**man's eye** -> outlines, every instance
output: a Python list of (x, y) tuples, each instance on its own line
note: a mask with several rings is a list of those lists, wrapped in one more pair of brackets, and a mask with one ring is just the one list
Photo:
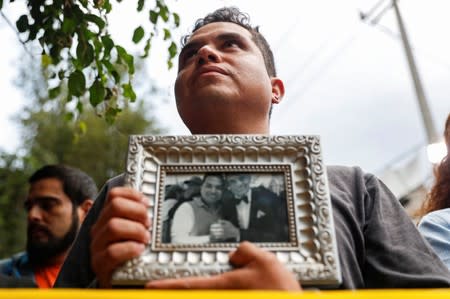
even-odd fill
[(25, 202), (24, 204), (24, 208), (27, 212), (31, 210), (32, 204), (29, 202)]
[(234, 47), (239, 45), (238, 41), (234, 40), (229, 40), (225, 42), (224, 45), (226, 47)]
[(47, 211), (51, 210), (56, 204), (57, 203), (52, 200), (44, 200), (40, 202), (39, 201), (39, 206), (42, 210)]
[(197, 51), (197, 50), (192, 49), (192, 50), (187, 51), (184, 56), (185, 61), (186, 60), (196, 55)]

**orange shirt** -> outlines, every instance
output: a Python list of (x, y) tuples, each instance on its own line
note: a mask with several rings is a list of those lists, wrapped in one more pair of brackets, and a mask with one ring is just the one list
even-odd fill
[(62, 264), (55, 264), (57, 265), (46, 266), (48, 267), (40, 268), (36, 269), (34, 273), (36, 282), (39, 288), (52, 288), (54, 284)]

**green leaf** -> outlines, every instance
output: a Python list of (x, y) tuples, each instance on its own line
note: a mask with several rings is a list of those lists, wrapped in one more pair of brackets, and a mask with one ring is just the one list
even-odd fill
[(107, 35), (106, 36), (102, 36), (101, 39), (103, 43), (105, 49), (104, 52), (104, 58), (108, 58), (113, 47), (114, 47), (114, 43), (112, 39)]
[(164, 31), (164, 40), (166, 40), (170, 38), (171, 37), (171, 33), (170, 30), (169, 30), (165, 28), (163, 29)]
[(147, 39), (146, 44), (144, 50), (144, 55), (143, 53), (142, 58), (144, 58), (148, 57), (151, 46), (151, 41), (152, 37), (151, 37)]
[(86, 134), (87, 130), (87, 126), (86, 122), (82, 121), (79, 121), (78, 126), (80, 131), (82, 135)]
[(169, 53), (169, 55), (170, 59), (174, 58), (177, 54), (177, 45), (172, 41), (168, 49)]
[(167, 64), (169, 70), (172, 69), (173, 65), (172, 59), (168, 59)]
[(84, 75), (81, 71), (77, 70), (76, 70), (69, 76), (68, 83), (69, 93), (72, 95), (76, 96), (80, 96), (85, 92), (86, 86), (86, 81)]
[(126, 84), (124, 84), (122, 85), (123, 91), (123, 96), (130, 99), (133, 103), (136, 99), (136, 95), (130, 83)]
[(67, 121), (72, 121), (74, 118), (74, 114), (71, 112), (69, 112), (65, 114), (64, 119)]
[(102, 82), (101, 81), (97, 79), (92, 85), (89, 90), (90, 94), (90, 102), (93, 107), (95, 107), (99, 104), (104, 101), (106, 92)]
[(103, 47), (103, 45), (98, 38), (94, 38), (94, 42), (95, 56), (98, 57), (100, 56), (100, 53)]
[(79, 41), (76, 51), (77, 57), (82, 66), (85, 67), (91, 64), (94, 59), (94, 50), (93, 46), (89, 43), (87, 42)]
[(138, 0), (138, 4), (137, 9), (138, 12), (142, 11), (142, 10), (144, 6), (145, 0)]
[(3, 0), (0, 0), (0, 11), (2, 9), (3, 5)]
[(115, 70), (114, 69), (111, 73), (111, 74), (113, 77), (116, 84), (119, 84), (120, 80), (120, 76), (119, 73)]
[(180, 18), (178, 14), (176, 13), (171, 14), (173, 15), (175, 25), (177, 26), (175, 27), (179, 27), (180, 25)]
[[(28, 29), (29, 30), (28, 41), (35, 40), (35, 39), (40, 28), (36, 25), (35, 24), (33, 25), (27, 25), (29, 26)], [(57, 48), (55, 45), (53, 48)], [(26, 32), (26, 29), (25, 30)]]
[(77, 106), (76, 105), (77, 111), (80, 113), (78, 114), (82, 114), (84, 109), (83, 104), (81, 101), (78, 101)]
[(113, 124), (115, 120), (117, 115), (121, 112), (121, 109), (110, 107), (109, 107), (106, 112), (105, 115), (105, 119), (108, 124)]
[(164, 21), (164, 22), (168, 22), (169, 18), (169, 13), (168, 9), (166, 5), (162, 5), (160, 8), (160, 13), (159, 13), (161, 17)]
[(57, 87), (49, 89), (48, 92), (48, 97), (51, 99), (53, 99), (57, 97), (60, 93), (60, 86), (57, 86)]
[(119, 74), (112, 63), (110, 61), (106, 60), (102, 60), (101, 62), (106, 68), (109, 74), (112, 75), (115, 82), (117, 85), (120, 81), (120, 76)]
[(65, 17), (63, 22), (62, 25), (62, 29), (63, 33), (72, 33), (74, 32), (76, 27), (76, 23), (74, 19), (66, 17)]
[(137, 44), (138, 43), (141, 41), (144, 36), (145, 32), (142, 26), (140, 26), (135, 29), (133, 34), (132, 41)]
[(126, 52), (126, 50), (122, 47), (117, 45), (116, 48), (119, 57), (124, 60), (128, 67), (128, 73), (130, 74), (134, 74), (134, 57)]
[(49, 55), (45, 54), (42, 54), (41, 57), (41, 65), (45, 68), (52, 64), (52, 59)]
[(109, 0), (105, 0), (103, 6), (103, 7), (107, 13), (110, 13), (112, 9), (112, 6)]
[(105, 26), (106, 23), (105, 22), (102, 18), (94, 14), (87, 14), (86, 13), (85, 18), (88, 22), (94, 23), (98, 26), (99, 30), (102, 30)]
[(103, 60), (101, 61), (102, 63), (110, 73), (115, 70), (115, 69), (112, 63), (108, 60)]
[(23, 32), (27, 31), (29, 26), (28, 19), (27, 15), (23, 15), (19, 17), (19, 18), (16, 22), (16, 26), (19, 32), (23, 33)]
[(151, 23), (156, 24), (157, 22), (158, 17), (159, 15), (156, 11), (152, 10), (150, 10), (150, 19)]

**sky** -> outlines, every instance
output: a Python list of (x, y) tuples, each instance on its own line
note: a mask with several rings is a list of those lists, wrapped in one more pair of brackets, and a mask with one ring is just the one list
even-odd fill
[[(321, 136), (324, 159), (327, 164), (359, 165), (365, 170), (379, 174), (396, 165), (409, 162), (408, 157), (423, 155), (423, 148), (426, 143), (426, 136), (393, 9), (387, 9), (378, 20), (377, 25), (361, 22), (360, 12), (368, 12), (379, 3), (381, 8), (388, 6), (389, 1), (369, 0), (287, 0), (269, 1), (180, 0), (167, 2), (181, 15), (181, 27), (176, 36), (187, 33), (196, 19), (224, 5), (233, 5), (250, 14), (253, 25), (257, 24), (272, 46), (276, 60), (278, 74), (285, 82), (286, 94), (282, 102), (274, 108), (271, 124), (271, 134), (312, 134)], [(402, 0), (399, 4), (408, 34), (437, 131), (441, 136), (446, 117), (450, 111), (450, 17), (450, 0)], [(0, 39), (9, 46), (2, 49), (2, 59), (0, 63), (0, 89), (4, 98), (0, 112), (0, 147), (14, 152), (20, 142), (18, 129), (11, 120), (11, 116), (20, 111), (20, 106), (27, 101), (15, 88), (12, 82), (19, 53), (17, 37), (0, 18)], [(148, 65), (149, 78), (166, 91), (165, 100), (153, 99), (154, 114), (158, 115), (160, 123), (168, 129), (168, 134), (190, 134), (178, 116), (173, 99), (173, 81), (176, 75), (175, 68), (168, 72), (160, 53), (167, 53), (162, 44), (153, 47)], [(110, 31), (119, 42), (132, 48), (130, 40), (133, 30), (139, 23), (148, 24), (144, 16), (137, 16), (133, 13), (135, 6), (123, 1), (110, 19)], [(4, 10), (13, 17), (18, 8)]]

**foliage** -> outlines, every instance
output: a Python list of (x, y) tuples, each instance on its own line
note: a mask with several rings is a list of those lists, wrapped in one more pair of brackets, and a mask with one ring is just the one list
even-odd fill
[(125, 109), (113, 125), (109, 125), (100, 118), (91, 113), (87, 113), (82, 116), (81, 122), (77, 123), (64, 121), (59, 115), (59, 110), (33, 112), (30, 116), (23, 120), (23, 124), (28, 136), (25, 140), (28, 148), (29, 162), (37, 167), (47, 164), (60, 163), (71, 165), (79, 168), (91, 175), (100, 187), (107, 179), (117, 175), (124, 171), (129, 134), (156, 134), (160, 132), (155, 126), (153, 121), (146, 119), (144, 105), (142, 101), (137, 109)]
[[(23, 200), (26, 196), (28, 185), (27, 180), (33, 171), (46, 164), (62, 163), (77, 167), (92, 176), (99, 187), (108, 179), (123, 172), (125, 167), (128, 138), (129, 134), (157, 134), (161, 132), (152, 116), (151, 107), (141, 99), (153, 96), (159, 90), (145, 82), (136, 80), (147, 76), (140, 60), (137, 60), (136, 71), (138, 75), (133, 83), (136, 87), (136, 102), (132, 105), (121, 106), (122, 112), (116, 118), (115, 122), (111, 124), (106, 123), (103, 118), (96, 115), (89, 106), (85, 109), (89, 112), (74, 116), (74, 121), (68, 121), (61, 115), (68, 115), (67, 106), (60, 100), (69, 92), (62, 87), (58, 95), (52, 98), (52, 90), (48, 89), (47, 70), (41, 68), (40, 63), (24, 60), (17, 83), (31, 103), (20, 112), (17, 120), (22, 126), (22, 145), (19, 154), (12, 155), (3, 152), (0, 156), (0, 215), (0, 258), (5, 257), (24, 249), (26, 216), (23, 210)], [(85, 95), (79, 99), (86, 104), (90, 99)]]
[(0, 248), (0, 258), (5, 257), (12, 253), (20, 251), (24, 249), (26, 230), (26, 216), (23, 207), (23, 200), (26, 195), (26, 189), (23, 187), (26, 186), (29, 173), (29, 169), (24, 168), (23, 165), (17, 165), (18, 160), (16, 155), (8, 154), (4, 152), (0, 154), (0, 181), (2, 182), (0, 185), (0, 233), (1, 237)]
[[(41, 49), (41, 60), (44, 67), (48, 68), (49, 74), (48, 79), (50, 83), (50, 97), (57, 97), (63, 89), (67, 90), (65, 102), (79, 113), (83, 112), (85, 104), (80, 98), (87, 97), (91, 106), (95, 108), (103, 102), (105, 108), (96, 113), (105, 117), (111, 122), (121, 110), (117, 103), (117, 98), (122, 96), (128, 101), (134, 102), (137, 98), (132, 81), (135, 70), (135, 64), (134, 57), (128, 53), (126, 49), (115, 42), (108, 31), (108, 16), (113, 8), (113, 0), (27, 0), (28, 14), (21, 15), (16, 22), (17, 30), (26, 42), (39, 41)], [(142, 47), (143, 57), (148, 57), (153, 39), (161, 28), (164, 34), (162, 38), (168, 43), (168, 67), (172, 68), (172, 61), (177, 53), (177, 46), (172, 37), (171, 30), (178, 27), (180, 23), (179, 15), (171, 11), (164, 0), (138, 0), (136, 8), (138, 13), (147, 13), (151, 29), (147, 33), (143, 26), (139, 26), (134, 30), (132, 41)], [(7, 2), (0, 0), (0, 10)], [(77, 101), (73, 106), (69, 103), (73, 101)], [(120, 70), (126, 68), (126, 73)]]

